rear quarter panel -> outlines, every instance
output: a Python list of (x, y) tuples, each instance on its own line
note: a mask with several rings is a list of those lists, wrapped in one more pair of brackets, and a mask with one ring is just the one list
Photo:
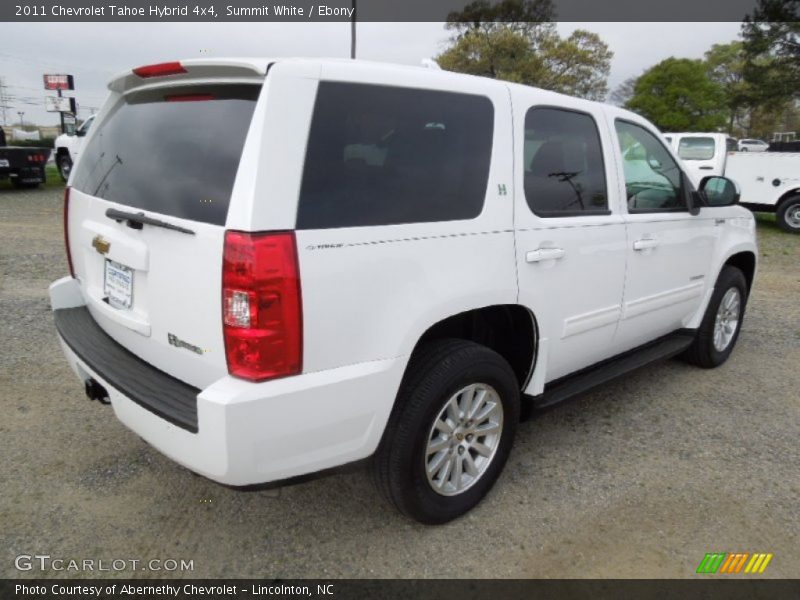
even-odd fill
[[(296, 231), (303, 301), (304, 373), (359, 363), (408, 355), (424, 331), (441, 319), (476, 307), (517, 302), (517, 287), (514, 254), (510, 100), (505, 86), (466, 77), (458, 78), (420, 69), (397, 69), (342, 63), (313, 68), (303, 64), (276, 64), (269, 73), (262, 153), (263, 173), (251, 181), (255, 203), (252, 209), (252, 229), (294, 229), (306, 145), (318, 80), (343, 81), (466, 92), (488, 96), (494, 105), (494, 146), (483, 211), (476, 219), (444, 222)], [(505, 184), (507, 192), (501, 196), (499, 184)]]

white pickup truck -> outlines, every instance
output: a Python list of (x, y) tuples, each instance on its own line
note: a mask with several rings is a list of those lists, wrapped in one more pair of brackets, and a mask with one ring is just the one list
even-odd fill
[(66, 182), (79, 155), (86, 136), (96, 116), (92, 115), (84, 121), (82, 125), (72, 134), (65, 133), (57, 137), (54, 144), (55, 154), (55, 163), (63, 180)]
[(111, 404), (118, 419), (160, 451), (199, 474), (232, 487), (280, 481), (368, 459), (378, 487), (404, 513), (424, 523), (442, 523), (465, 513), (489, 491), (507, 460), (523, 405), (544, 408), (639, 367), (679, 354), (702, 368), (718, 367), (733, 351), (756, 270), (755, 218), (738, 204), (735, 184), (724, 177), (709, 177), (696, 190), (652, 123), (629, 111), (516, 84), (428, 69), (336, 60), (198, 59), (140, 67), (115, 77), (66, 189), (64, 216), (69, 275), (51, 285), (50, 298), (63, 351), (90, 398)]
[(776, 152), (736, 152), (736, 141), (722, 133), (665, 133), (666, 137), (682, 161), (696, 186), (704, 176), (723, 175), (735, 181), (740, 189), (742, 205), (754, 211), (775, 213), (779, 226), (788, 232), (800, 233), (800, 153)]

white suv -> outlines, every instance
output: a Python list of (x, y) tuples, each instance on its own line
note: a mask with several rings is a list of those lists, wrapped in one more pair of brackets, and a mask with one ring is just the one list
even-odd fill
[(425, 523), (441, 523), (465, 513), (487, 493), (509, 456), (522, 404), (543, 408), (654, 360), (683, 353), (692, 363), (711, 368), (725, 362), (735, 344), (757, 263), (753, 215), (737, 205), (736, 187), (724, 177), (709, 178), (696, 192), (654, 126), (632, 112), (520, 85), (431, 70), (348, 60), (196, 60), (147, 66), (118, 75), (89, 135), (65, 196), (65, 229), (70, 275), (50, 286), (52, 306), (66, 357), (91, 398), (111, 403), (117, 418), (163, 453), (207, 478), (236, 487), (280, 481), (368, 459), (380, 488), (402, 512)]
[(742, 139), (738, 141), (738, 150), (741, 152), (764, 152), (768, 150), (769, 144), (761, 140), (755, 139)]

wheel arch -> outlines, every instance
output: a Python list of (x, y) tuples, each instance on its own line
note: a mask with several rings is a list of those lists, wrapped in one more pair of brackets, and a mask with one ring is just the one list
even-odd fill
[(780, 206), (783, 202), (787, 201), (791, 198), (796, 196), (800, 196), (800, 187), (795, 187), (783, 193), (778, 199), (775, 204), (775, 211), (777, 212)]
[(756, 256), (754, 252), (750, 251), (740, 251), (729, 256), (722, 265), (722, 269), (726, 266), (734, 266), (742, 271), (746, 279), (748, 294), (750, 293), (754, 279), (756, 270)]
[(535, 315), (527, 308), (518, 304), (498, 304), (471, 309), (444, 317), (429, 326), (418, 338), (412, 351), (412, 357), (426, 343), (433, 340), (451, 338), (467, 340), (483, 345), (495, 351), (508, 361), (517, 378), (521, 390), (525, 389), (534, 369), (537, 355), (538, 327)]

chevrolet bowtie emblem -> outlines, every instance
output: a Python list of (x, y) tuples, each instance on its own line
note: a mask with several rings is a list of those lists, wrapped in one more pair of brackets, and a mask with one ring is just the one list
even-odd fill
[(110, 247), (110, 243), (99, 235), (98, 235), (93, 238), (92, 242), (92, 246), (101, 254), (105, 254), (109, 251)]

